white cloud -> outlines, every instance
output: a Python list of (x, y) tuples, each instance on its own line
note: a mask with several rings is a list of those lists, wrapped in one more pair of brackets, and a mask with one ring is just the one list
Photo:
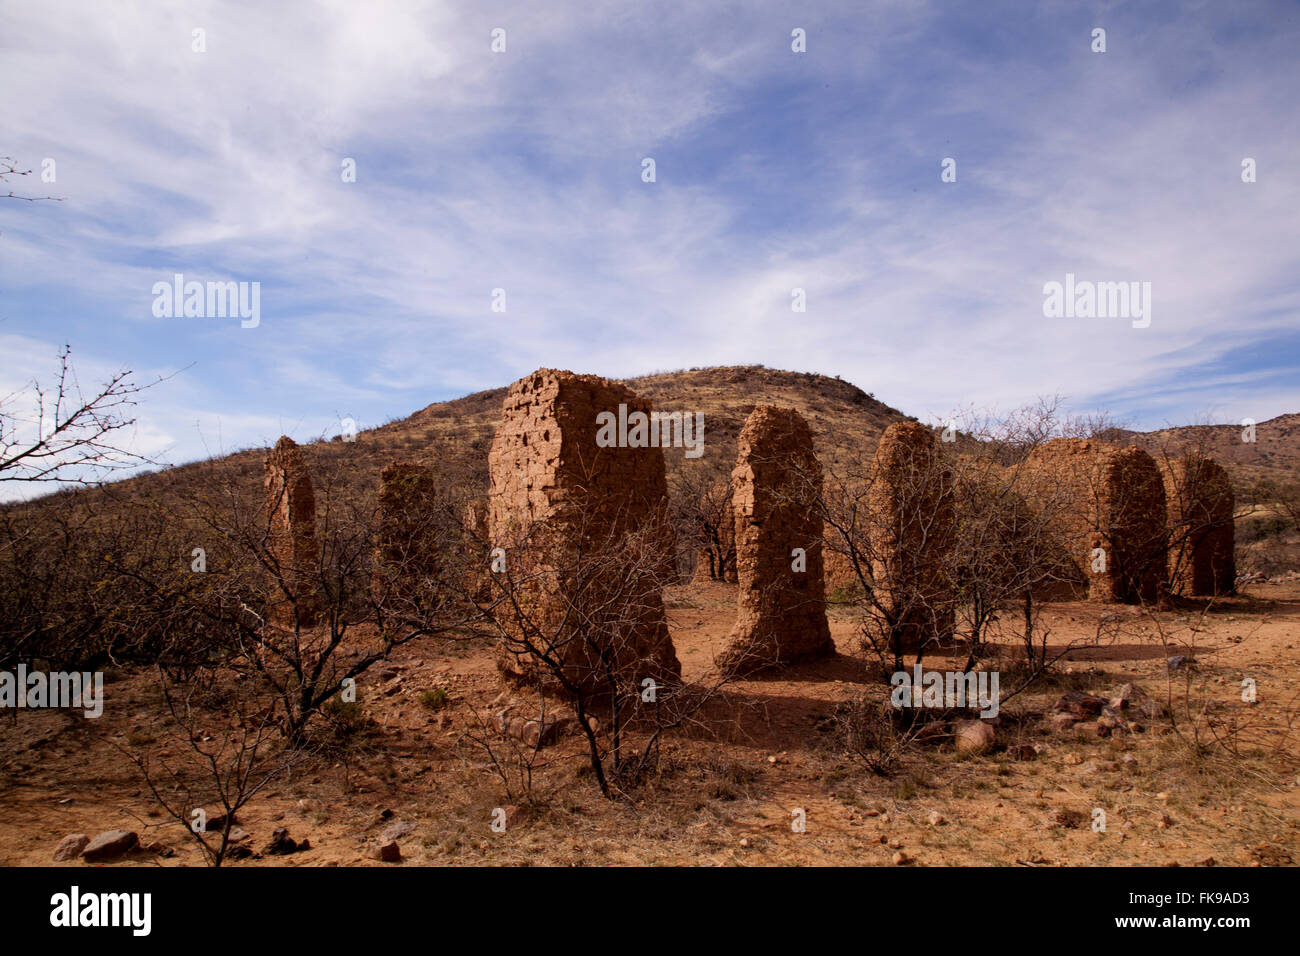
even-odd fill
[[(1149, 26), (1115, 14), (1104, 59), (1069, 37), (1080, 19), (1061, 7), (1026, 18), (993, 5), (969, 23), (988, 37), (953, 37), (952, 10), (904, 2), (792, 14), (776, 3), (742, 10), (595, 2), (565, 6), (380, 3), (25, 5), (8, 10), (0, 50), (14, 76), (1, 151), (58, 158), (60, 204), (0, 210), (3, 315), (34, 344), (8, 350), (20, 377), (40, 368), (45, 344), (66, 338), (102, 367), (187, 368), (180, 407), (144, 406), (141, 433), (183, 458), (205, 452), (187, 421), (221, 418), (235, 445), (272, 438), (282, 422), (318, 433), (342, 408), (378, 420), (548, 364), (629, 375), (654, 368), (755, 362), (842, 375), (908, 412), (1018, 403), (1039, 393), (1121, 397), (1145, 419), (1193, 408), (1255, 404), (1265, 417), (1294, 407), (1293, 397), (1204, 372), (1262, 335), (1295, 329), (1298, 190), (1293, 127), (1275, 121), (1291, 109), (1296, 85), (1277, 75), (1294, 34), (1219, 34), (1194, 19)], [(263, 282), (263, 324), (258, 330), (151, 318), (149, 288), (174, 271)], [(1149, 330), (1103, 320), (1044, 320), (1041, 287), (1065, 275), (1152, 281), (1156, 314)], [(1189, 49), (1204, 57), (1204, 75), (1177, 87), (1169, 77), (1188, 64)], [(991, 47), (1006, 30), (1033, 41), (1009, 56)], [(1239, 182), (1240, 155), (1259, 158), (1260, 182)], [(809, 29), (809, 54), (790, 53), (789, 29)], [(940, 184), (938, 161), (958, 158), (959, 183)], [(489, 30), (507, 28), (508, 53), (490, 54)], [(807, 289), (808, 313), (790, 312), (790, 287)], [(659, 160), (659, 182), (640, 182), (640, 159)], [(207, 29), (208, 53), (190, 52), (190, 29)], [(358, 183), (339, 181), (342, 157), (357, 159)], [(494, 287), (507, 288), (508, 313), (488, 310)]]

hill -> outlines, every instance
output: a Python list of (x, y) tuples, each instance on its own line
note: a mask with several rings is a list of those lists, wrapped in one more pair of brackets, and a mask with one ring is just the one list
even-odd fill
[[(795, 407), (810, 421), (822, 455), (871, 455), (882, 432), (890, 423), (909, 418), (846, 381), (815, 374), (773, 370), (752, 365), (660, 373), (624, 380), (628, 386), (650, 399), (658, 410), (704, 413), (705, 451), (700, 467), (728, 471), (735, 459), (737, 436), (755, 405), (769, 403)], [(426, 406), (408, 417), (360, 432), (351, 443), (339, 437), (302, 445), (312, 473), (326, 477), (349, 496), (375, 493), (381, 468), (395, 459), (431, 464), (444, 478), (486, 492), (488, 454), (507, 388), (501, 387)], [(231, 480), (250, 495), (260, 488), (264, 449), (247, 449), (201, 462), (183, 465), (127, 479), (111, 486), (114, 494), (165, 499), (177, 493), (193, 491), (196, 482), (220, 487)], [(666, 457), (670, 472), (684, 464), (683, 454), (671, 450)]]
[[(823, 462), (868, 462), (882, 433), (891, 423), (913, 418), (848, 382), (818, 374), (771, 369), (761, 366), (728, 366), (655, 373), (622, 381), (664, 411), (703, 412), (705, 421), (705, 456), (693, 463), (672, 449), (665, 456), (670, 474), (685, 466), (726, 473), (735, 459), (737, 435), (756, 404), (772, 403), (796, 408), (810, 422)], [(380, 469), (393, 460), (413, 460), (434, 466), (444, 479), (481, 492), (487, 489), (487, 457), (506, 391), (505, 386), (426, 406), (405, 418), (360, 432), (351, 443), (340, 436), (303, 445), (309, 467), (348, 499), (360, 500), (376, 491)], [(1240, 491), (1266, 477), (1293, 480), (1300, 471), (1300, 414), (1287, 414), (1257, 425), (1255, 443), (1242, 442), (1240, 425), (1199, 425), (1148, 432), (1117, 430), (1104, 436), (1110, 441), (1138, 444), (1155, 453), (1167, 448), (1203, 446), (1229, 469)], [(255, 448), (130, 478), (110, 486), (112, 494), (165, 500), (180, 492), (194, 492), (196, 483), (214, 487), (232, 483), (251, 496), (260, 493), (264, 449)]]

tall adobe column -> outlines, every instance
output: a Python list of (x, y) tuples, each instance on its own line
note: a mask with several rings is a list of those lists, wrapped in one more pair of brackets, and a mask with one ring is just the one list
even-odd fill
[[(264, 467), (264, 488), (269, 527), (269, 555), (278, 567), (281, 582), (270, 582), (269, 616), (272, 623), (285, 627), (293, 627), (295, 602), (299, 624), (306, 626), (314, 624), (320, 608), (316, 590), (316, 574), (319, 557), (315, 535), (315, 508), (313, 484), (299, 448), (292, 439), (282, 436), (266, 457)], [(293, 601), (284, 593), (293, 594)]]
[[(719, 667), (741, 674), (833, 655), (835, 651), (824, 609), (823, 523), (815, 503), (821, 492), (822, 472), (807, 422), (793, 409), (767, 405), (757, 407), (749, 417), (738, 439), (738, 461), (732, 473), (738, 584), (738, 615), (728, 646), (718, 660)], [(801, 566), (794, 549), (803, 553)]]
[(899, 650), (913, 650), (948, 640), (953, 630), (955, 619), (955, 583), (953, 579), (953, 549), (955, 545), (956, 524), (952, 474), (944, 462), (935, 432), (919, 422), (895, 422), (885, 430), (876, 451), (868, 500), (874, 585), (881, 608), (894, 620)]
[(584, 691), (603, 693), (611, 667), (620, 683), (650, 677), (661, 683), (679, 681), (681, 670), (668, 631), (661, 589), (673, 577), (674, 539), (669, 521), (664, 458), (659, 447), (600, 447), (597, 418), (602, 412), (650, 412), (650, 404), (626, 387), (599, 377), (541, 368), (511, 385), (489, 456), (490, 490), (488, 522), (493, 547), (502, 548), (515, 599), (500, 604), (507, 633), (500, 664), (505, 675), (552, 688), (560, 684), (532, 652), (543, 651), (560, 663), (565, 680)]

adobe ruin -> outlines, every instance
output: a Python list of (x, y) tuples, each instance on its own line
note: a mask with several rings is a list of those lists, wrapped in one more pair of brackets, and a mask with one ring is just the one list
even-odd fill
[(1162, 462), (1170, 534), (1169, 563), (1170, 589), (1175, 594), (1195, 596), (1223, 596), (1235, 593), (1234, 518), (1235, 497), (1231, 481), (1226, 471), (1210, 457), (1189, 455), (1175, 460)]
[(737, 463), (732, 473), (738, 586), (738, 616), (727, 647), (717, 660), (721, 670), (743, 673), (834, 655), (835, 649), (826, 618), (824, 601), (823, 522), (815, 504), (821, 492), (822, 468), (814, 451), (812, 433), (802, 416), (793, 409), (762, 404), (751, 413), (739, 437)]
[(868, 504), (872, 574), (877, 604), (890, 622), (896, 650), (913, 650), (950, 640), (955, 624), (955, 584), (954, 580), (955, 508), (952, 473), (943, 460), (939, 443), (933, 430), (917, 422), (906, 421), (893, 423), (883, 433), (875, 455)]
[(316, 584), (319, 556), (315, 534), (315, 507), (313, 483), (298, 445), (287, 436), (282, 436), (266, 456), (264, 463), (264, 486), (268, 532), (268, 556), (275, 567), (278, 580), (274, 578), (268, 584), (268, 615), (272, 624), (291, 628), (295, 622), (295, 606), (298, 624), (308, 627), (315, 623), (319, 608)]
[(534, 651), (550, 655), (571, 687), (599, 693), (606, 678), (601, 655), (614, 662), (619, 681), (679, 681), (681, 669), (668, 632), (661, 588), (675, 577), (673, 537), (667, 511), (667, 488), (663, 452), (658, 448), (600, 447), (597, 441), (597, 415), (623, 406), (650, 414), (651, 404), (626, 387), (600, 377), (541, 368), (510, 385), (489, 456), (490, 494), (488, 519), (492, 545), (503, 549), (508, 578), (515, 590), (499, 665), (507, 676), (556, 690), (564, 684), (534, 656)]
[(1087, 583), (1089, 601), (1128, 603), (1159, 603), (1166, 593), (1167, 559), (1167, 511), (1164, 478), (1151, 455), (1134, 445), (1124, 448), (1094, 440), (1062, 438), (1040, 445), (1031, 452), (1026, 467), (1034, 480), (1034, 499), (1038, 507), (1051, 509), (1070, 557)]

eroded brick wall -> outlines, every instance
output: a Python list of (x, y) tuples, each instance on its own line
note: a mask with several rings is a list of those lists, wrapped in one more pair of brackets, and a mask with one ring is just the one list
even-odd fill
[[(269, 609), (271, 622), (286, 627), (293, 626), (295, 603), (300, 624), (307, 626), (314, 624), (319, 611), (316, 583), (319, 558), (315, 534), (315, 505), (313, 484), (299, 448), (292, 439), (282, 436), (266, 457), (264, 464), (264, 489), (269, 531), (269, 555), (278, 568), (283, 587), (272, 579), (269, 586)], [(293, 601), (284, 593), (286, 589), (294, 597)]]
[[(737, 465), (732, 473), (738, 584), (738, 616), (728, 646), (718, 660), (719, 667), (741, 673), (832, 655), (836, 652), (826, 619), (824, 599), (823, 528), (816, 502), (821, 493), (822, 473), (808, 425), (795, 409), (759, 405), (749, 417), (739, 437)], [(794, 570), (793, 549), (804, 550), (806, 570)]]
[(504, 645), (501, 666), (507, 676), (549, 684), (546, 673), (519, 642), (525, 639), (552, 650), (562, 662), (565, 676), (574, 684), (599, 693), (603, 679), (598, 655), (610, 651), (623, 678), (671, 681), (680, 678), (680, 667), (667, 628), (660, 586), (674, 578), (672, 532), (667, 509), (667, 488), (662, 450), (654, 448), (597, 447), (597, 415), (617, 411), (620, 404), (649, 414), (651, 405), (628, 388), (599, 377), (542, 368), (511, 385), (489, 457), (490, 492), (488, 521), (493, 545), (505, 549), (508, 571), (523, 610), (507, 622), (513, 638)]

